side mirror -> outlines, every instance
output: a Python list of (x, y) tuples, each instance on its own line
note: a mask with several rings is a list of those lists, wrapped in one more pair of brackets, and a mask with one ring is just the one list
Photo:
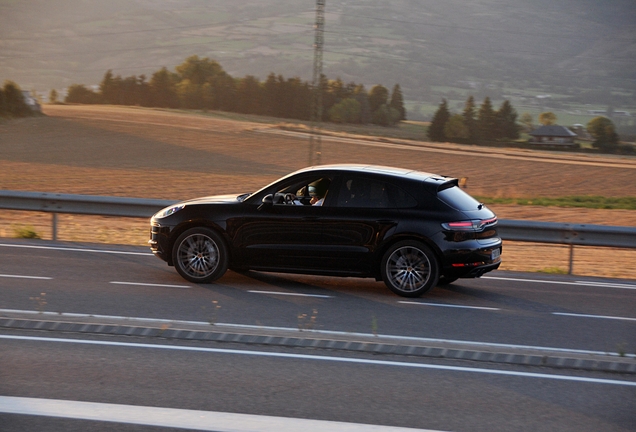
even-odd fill
[(273, 196), (272, 194), (268, 194), (263, 197), (261, 206), (260, 204), (257, 210), (261, 210), (264, 207), (269, 206), (273, 206)]

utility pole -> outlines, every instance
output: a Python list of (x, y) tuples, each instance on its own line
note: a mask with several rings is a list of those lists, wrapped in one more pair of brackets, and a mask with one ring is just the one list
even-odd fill
[(319, 130), (319, 125), (322, 119), (323, 106), (322, 93), (322, 65), (324, 34), (324, 26), (325, 22), (324, 17), (325, 4), (326, 0), (316, 0), (315, 40), (314, 45), (313, 79), (312, 88), (311, 113), (309, 153), (309, 166), (321, 163), (321, 136)]

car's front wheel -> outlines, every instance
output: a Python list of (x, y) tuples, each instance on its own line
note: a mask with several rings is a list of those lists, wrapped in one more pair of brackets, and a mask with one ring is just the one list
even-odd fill
[(226, 272), (228, 265), (228, 251), (224, 241), (219, 234), (208, 228), (200, 228), (188, 229), (178, 237), (174, 245), (172, 253), (174, 266), (179, 274), (188, 281), (196, 283), (209, 283), (219, 278)]
[(396, 243), (385, 253), (381, 263), (381, 275), (388, 288), (398, 295), (406, 297), (417, 297), (425, 293), (436, 285), (439, 277), (439, 265), (435, 254), (425, 245), (417, 241), (406, 240)]

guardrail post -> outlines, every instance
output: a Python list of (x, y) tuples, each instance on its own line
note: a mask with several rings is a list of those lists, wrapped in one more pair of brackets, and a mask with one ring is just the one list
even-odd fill
[(568, 274), (571, 275), (573, 274), (573, 270), (574, 252), (574, 246), (575, 245), (571, 244), (569, 246), (569, 267)]
[(53, 212), (52, 215), (52, 240), (55, 241), (57, 240), (57, 213)]

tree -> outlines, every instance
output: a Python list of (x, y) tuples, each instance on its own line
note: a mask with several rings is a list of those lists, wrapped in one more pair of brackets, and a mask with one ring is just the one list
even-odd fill
[(450, 118), (450, 113), (448, 109), (448, 105), (446, 99), (443, 100), (435, 114), (429, 127), (427, 133), (429, 139), (436, 142), (442, 142), (446, 141), (446, 136), (444, 132), (445, 125)]
[(192, 82), (188, 79), (184, 79), (179, 82), (176, 87), (176, 92), (179, 98), (179, 103), (180, 107), (188, 109), (199, 109), (203, 108), (202, 96), (203, 94), (201, 85), (198, 85)]
[(500, 108), (496, 113), (497, 123), (497, 138), (502, 139), (510, 139), (515, 140), (519, 138), (520, 134), (520, 127), (517, 123), (517, 113), (508, 100), (505, 100), (502, 104)]
[(373, 112), (372, 119), (372, 123), (382, 126), (392, 126), (396, 125), (399, 121), (400, 114), (397, 110), (393, 108), (388, 106), (387, 104), (382, 104), (378, 109)]
[(49, 102), (53, 104), (59, 103), (58, 102), (58, 94), (56, 90), (52, 88), (49, 94)]
[(281, 117), (284, 110), (283, 91), (283, 84), (284, 80), (282, 76), (276, 76), (273, 72), (268, 75), (264, 85), (265, 114), (270, 116)]
[(478, 135), (476, 116), (476, 106), (474, 100), (474, 98), (471, 94), (466, 101), (462, 115), (464, 125), (467, 129), (468, 135), (467, 139), (470, 141), (474, 141), (477, 139)]
[(541, 124), (546, 126), (555, 124), (557, 120), (557, 116), (554, 113), (550, 112), (544, 112), (539, 115), (538, 119)]
[(465, 124), (465, 120), (463, 115), (459, 114), (455, 114), (447, 121), (444, 127), (444, 134), (449, 141), (454, 142), (466, 142), (470, 136), (469, 129)]
[(367, 124), (371, 122), (371, 117), (372, 115), (369, 100), (368, 94), (365, 89), (364, 85), (361, 84), (355, 87), (353, 94), (354, 99), (360, 104), (360, 118), (359, 123), (363, 124)]
[(179, 79), (177, 75), (168, 71), (166, 67), (164, 67), (153, 74), (149, 83), (149, 94), (152, 106), (164, 108), (175, 108), (179, 107), (179, 99), (176, 90), (176, 85)]
[(388, 96), (389, 94), (387, 89), (381, 85), (377, 85), (372, 87), (369, 93), (369, 101), (370, 109), (372, 113), (374, 112), (383, 105), (386, 105), (388, 101)]
[(354, 99), (347, 98), (331, 107), (328, 112), (329, 120), (336, 123), (359, 123), (360, 121), (361, 107), (359, 102)]
[(248, 75), (239, 81), (237, 87), (237, 100), (236, 111), (249, 114), (257, 114), (261, 112), (262, 108), (262, 88), (258, 79), (254, 76)]
[(491, 101), (489, 97), (486, 97), (478, 112), (477, 120), (478, 138), (484, 141), (491, 141), (496, 138), (497, 119), (495, 111), (493, 110)]
[(26, 103), (21, 89), (14, 81), (5, 81), (4, 87), (3, 89), (5, 109), (9, 117), (25, 117), (34, 114)]
[(531, 114), (527, 112), (525, 112), (521, 115), (520, 119), (520, 123), (525, 126), (525, 130), (528, 132), (532, 131), (533, 127), (534, 129), (533, 122), (533, 118)]
[(109, 104), (121, 104), (123, 91), (122, 86), (122, 80), (121, 76), (113, 76), (112, 70), (108, 70), (105, 74), (103, 79), (99, 86), (101, 98), (102, 103)]
[(8, 107), (6, 99), (4, 92), (2, 88), (0, 88), (0, 117), (4, 117), (8, 116)]
[(617, 149), (619, 145), (619, 137), (615, 130), (615, 127), (612, 121), (608, 117), (599, 116), (591, 120), (587, 125), (587, 129), (590, 134), (595, 140), (592, 145), (594, 147), (604, 151), (613, 151)]
[(390, 101), (389, 106), (397, 111), (400, 115), (399, 120), (400, 121), (406, 120), (406, 110), (404, 104), (403, 95), (399, 84), (395, 84), (393, 88)]
[(214, 77), (225, 74), (223, 68), (215, 61), (211, 60), (208, 58), (200, 58), (196, 55), (194, 55), (189, 57), (181, 64), (175, 68), (181, 80), (189, 80), (192, 85), (196, 86), (200, 86), (207, 82), (211, 83)]
[(77, 84), (73, 84), (67, 89), (67, 94), (65, 98), (65, 102), (68, 103), (96, 104), (101, 103), (101, 98), (100, 94), (94, 92), (87, 88), (83, 85)]

